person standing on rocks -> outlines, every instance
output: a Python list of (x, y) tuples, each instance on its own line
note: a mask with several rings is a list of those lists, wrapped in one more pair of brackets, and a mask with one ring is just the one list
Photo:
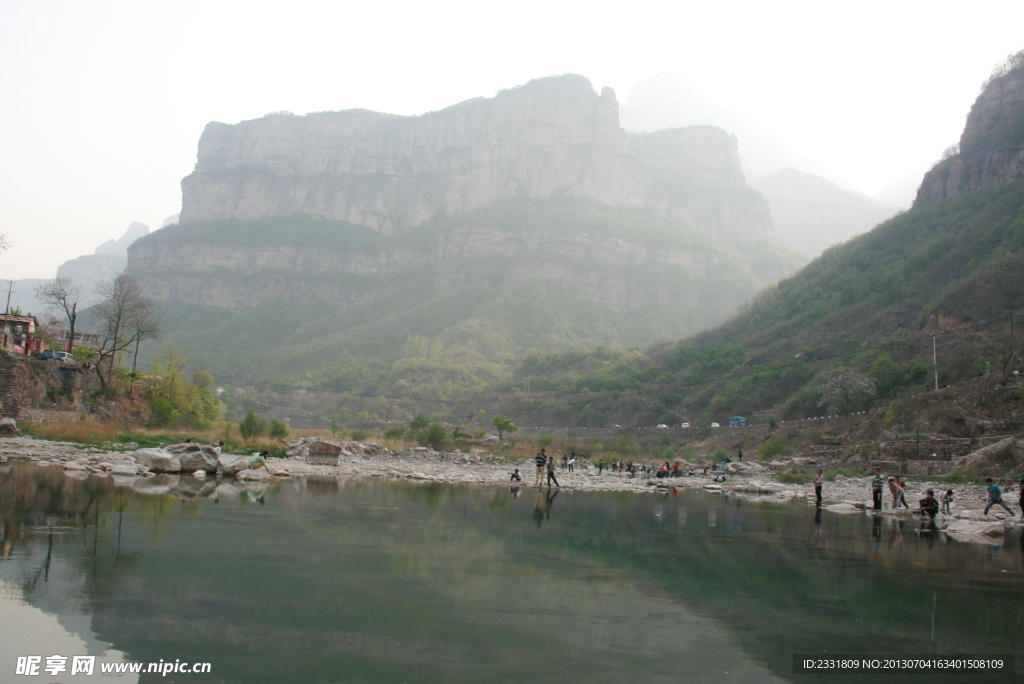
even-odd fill
[(1019, 503), (1022, 512), (1021, 519), (1024, 520), (1024, 475), (1023, 473), (1020, 481), (1019, 492)]
[(821, 508), (822, 502), (822, 497), (823, 477), (822, 470), (818, 468), (817, 474), (813, 482), (816, 496), (816, 505)]
[(873, 510), (878, 511), (882, 511), (882, 489), (885, 484), (885, 480), (882, 476), (880, 468), (875, 468), (875, 475), (871, 482), (871, 487), (873, 499)]
[(552, 459), (548, 459), (546, 464), (547, 476), (547, 484), (549, 488), (553, 481), (555, 486), (560, 488), (560, 486), (555, 475), (555, 464)]
[(1001, 488), (995, 484), (992, 478), (987, 478), (986, 483), (988, 484), (987, 491), (989, 496), (989, 500), (984, 510), (984, 515), (987, 515), (990, 509), (995, 505), (999, 505), (1012, 515), (1014, 515), (1012, 510), (1006, 505), (1001, 496)]
[(544, 474), (545, 472), (545, 467), (549, 461), (544, 448), (541, 448), (539, 452), (535, 457), (536, 471), (536, 479), (535, 486), (540, 487), (543, 485)]

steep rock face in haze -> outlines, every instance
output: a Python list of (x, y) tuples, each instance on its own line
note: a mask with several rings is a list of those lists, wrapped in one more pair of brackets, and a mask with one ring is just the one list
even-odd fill
[(772, 235), (773, 227), (769, 207), (763, 198), (746, 184), (739, 157), (736, 137), (714, 126), (692, 126), (629, 136), (628, 149), (642, 159), (650, 177), (648, 208), (658, 214), (673, 218), (717, 237), (733, 240)]
[(822, 177), (794, 169), (786, 169), (755, 179), (751, 185), (762, 193), (771, 207), (774, 229), (773, 238), (807, 257), (816, 256), (833, 244), (841, 243), (854, 236), (868, 231), (897, 212), (896, 208), (862, 195), (850, 192)]
[(236, 218), (245, 220), (301, 214), (366, 226), (387, 234), (401, 227), (420, 225), (435, 216), (461, 215), (503, 199), (540, 199), (555, 196), (583, 199), (607, 206), (645, 208), (658, 215), (685, 217), (695, 228), (715, 235), (767, 234), (771, 229), (770, 217), (746, 185), (739, 165), (735, 140), (714, 127), (704, 126), (630, 137), (618, 125), (618, 105), (610, 88), (597, 95), (585, 77), (569, 75), (536, 80), (488, 99), (481, 98), (418, 117), (400, 117), (359, 110), (305, 115), (272, 115), (234, 125), (210, 123), (201, 137), (196, 170), (182, 181), (183, 205), (180, 223)]
[[(131, 248), (130, 271), (142, 279), (154, 297), (239, 310), (274, 297), (315, 298), (348, 307), (362, 305), (392, 287), (382, 282), (400, 271), (422, 271), (422, 286), (443, 288), (449, 283), (487, 275), (474, 266), (496, 256), (514, 265), (501, 269), (507, 285), (542, 276), (564, 284), (569, 291), (617, 310), (643, 305), (650, 298), (615, 277), (603, 284), (591, 282), (604, 263), (616, 265), (625, 251), (638, 267), (671, 264), (703, 271), (710, 261), (676, 252), (698, 235), (728, 243), (761, 240), (772, 233), (768, 204), (743, 179), (735, 138), (715, 127), (701, 126), (628, 136), (618, 125), (618, 106), (609, 88), (596, 95), (587, 79), (572, 75), (538, 80), (488, 99), (473, 100), (421, 117), (395, 117), (361, 110), (297, 116), (273, 115), (235, 125), (210, 124), (202, 136), (195, 172), (184, 179), (181, 223), (163, 228)], [(677, 246), (662, 254), (625, 232), (614, 241), (595, 239), (587, 226), (574, 222), (585, 203), (628, 212), (607, 220), (622, 228), (658, 221), (678, 233)], [(780, 253), (747, 265), (753, 283), (766, 284), (790, 271), (794, 256)], [(511, 210), (517, 218), (510, 223), (503, 202), (540, 203), (542, 213)], [(343, 239), (365, 230), (368, 235), (396, 236), (396, 240), (362, 242), (354, 248)], [(294, 239), (310, 225), (298, 217), (314, 217), (323, 240)], [(260, 245), (240, 226), (262, 224)], [(429, 246), (417, 238), (429, 234)], [(672, 299), (685, 302), (685, 292)]]
[(793, 255), (773, 252), (770, 241), (750, 233), (742, 245), (758, 255), (749, 259), (722, 241), (681, 229), (675, 219), (653, 219), (644, 211), (584, 205), (578, 200), (557, 198), (531, 202), (507, 201), (457, 217), (449, 217), (387, 235), (362, 227), (303, 217), (273, 218), (254, 222), (196, 223), (159, 231), (132, 245), (129, 271), (144, 282), (150, 295), (157, 299), (215, 306), (238, 312), (268, 299), (281, 298), (297, 302), (320, 300), (342, 309), (361, 306), (413, 280), (422, 291), (444, 292), (462, 287), (510, 287), (524, 283), (546, 282), (571, 295), (595, 302), (615, 312), (654, 306), (674, 315), (691, 314), (698, 298), (692, 282), (727, 275), (741, 285), (735, 294), (731, 285), (721, 287), (718, 304), (731, 310), (756, 290), (791, 273), (801, 260)]
[(1024, 69), (1019, 69), (1001, 77), (992, 79), (973, 105), (960, 140), (958, 153), (941, 161), (926, 174), (917, 194), (917, 201), (931, 200), (958, 196), (984, 189), (1024, 175)]
[(419, 117), (401, 117), (360, 110), (312, 114), (304, 116), (274, 115), (234, 125), (209, 123), (200, 140), (197, 167), (184, 181), (181, 223), (228, 218), (248, 219), (303, 214), (372, 227), (383, 232), (422, 223), (436, 215), (462, 214), (504, 198), (540, 198), (561, 194), (615, 206), (645, 206), (645, 175), (640, 164), (626, 153), (626, 135), (618, 126), (618, 106), (613, 92), (606, 88), (597, 96), (588, 80), (577, 75), (536, 80), (488, 99), (479, 98)]
[[(210, 124), (203, 134), (195, 172), (183, 180), (182, 220), (142, 238), (130, 247), (128, 271), (142, 281), (150, 295), (184, 312), (191, 305), (219, 307), (222, 316), (257, 321), (275, 307), (315, 310), (308, 343), (348, 344), (361, 334), (360, 354), (379, 354), (401, 334), (430, 335), (469, 318), (490, 320), (514, 345), (643, 344), (700, 329), (724, 319), (763, 287), (793, 272), (803, 259), (770, 240), (772, 225), (767, 201), (744, 182), (734, 137), (709, 125), (631, 136), (619, 128), (614, 94), (606, 88), (599, 96), (581, 76), (537, 80), (492, 98), (473, 100), (420, 117), (396, 117), (363, 111), (268, 117), (235, 125)], [(371, 321), (392, 321), (385, 336)]]
[(708, 125), (722, 128), (738, 138), (739, 155), (748, 178), (752, 179), (790, 167), (827, 178), (848, 190), (857, 191), (847, 181), (833, 176), (822, 166), (789, 150), (776, 135), (752, 122), (741, 113), (721, 108), (707, 102), (702, 94), (683, 78), (668, 74), (661, 74), (636, 84), (621, 111), (621, 123), (628, 132), (654, 132), (672, 128)]
[(123, 255), (127, 254), (127, 249), (129, 245), (139, 238), (149, 233), (149, 227), (139, 222), (132, 222), (123, 236), (117, 240), (110, 239), (105, 242), (95, 250), (95, 255)]

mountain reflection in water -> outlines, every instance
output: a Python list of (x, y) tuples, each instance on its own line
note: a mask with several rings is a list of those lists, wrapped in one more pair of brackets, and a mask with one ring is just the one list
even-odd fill
[[(115, 485), (111, 478), (74, 480), (53, 469), (21, 466), (0, 470), (1, 578), (21, 588), (17, 600), (50, 612), (89, 615), (94, 636), (138, 662), (178, 659), (212, 663), (212, 674), (179, 681), (240, 682), (720, 681), (725, 682), (852, 681), (856, 678), (792, 674), (793, 653), (1015, 654), (1021, 672), (1024, 548), (1018, 534), (980, 545), (954, 542), (911, 521), (831, 514), (808, 506), (759, 503), (696, 491), (637, 495), (314, 477), (293, 479), (252, 495), (236, 483), (147, 483), (148, 493)], [(12, 672), (15, 654), (0, 645), (0, 680)], [(929, 673), (929, 682), (962, 682), (962, 675)], [(38, 643), (39, 654), (50, 655), (48, 643)], [(898, 676), (863, 681), (911, 681)], [(985, 675), (987, 683), (1014, 680)]]

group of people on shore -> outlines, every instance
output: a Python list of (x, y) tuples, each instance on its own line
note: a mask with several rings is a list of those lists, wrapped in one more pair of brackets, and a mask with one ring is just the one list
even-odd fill
[[(887, 481), (879, 468), (875, 468), (875, 473), (870, 484), (873, 501), (873, 510), (880, 511), (883, 506), (883, 488), (888, 487), (892, 500), (891, 508), (895, 510), (901, 506), (910, 510), (905, 494), (907, 487), (901, 476), (889, 477)], [(914, 512), (934, 519), (938, 513), (950, 514), (954, 495), (953, 489), (948, 489), (937, 498), (933, 489), (927, 489)], [(993, 506), (1000, 505), (1013, 516), (1013, 510), (1002, 500), (1002, 490), (991, 477), (986, 479), (988, 498), (984, 511), (985, 516)], [(1019, 487), (1019, 503), (1021, 507), (1021, 519), (1024, 520), (1024, 476), (1022, 476)], [(815, 484), (819, 506), (821, 501), (821, 472), (819, 469)]]
[[(548, 488), (551, 486), (560, 487), (555, 473), (556, 469), (556, 458), (547, 456), (545, 448), (541, 448), (535, 457), (536, 475), (535, 486), (539, 487), (543, 486), (543, 482), (546, 474)], [(510, 482), (522, 482), (522, 476), (517, 467), (511, 474)]]

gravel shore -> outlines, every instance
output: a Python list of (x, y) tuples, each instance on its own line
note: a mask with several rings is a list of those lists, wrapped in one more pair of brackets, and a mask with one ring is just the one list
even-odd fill
[[(529, 459), (513, 465), (486, 453), (441, 453), (422, 448), (403, 451), (393, 451), (372, 445), (365, 445), (366, 452), (338, 456), (338, 465), (318, 465), (301, 458), (269, 458), (270, 470), (296, 476), (308, 475), (376, 477), (434, 482), (514, 486), (509, 474), (518, 466), (522, 479), (518, 486), (533, 487), (535, 482), (535, 466)], [(665, 493), (673, 489), (704, 489), (755, 500), (782, 503), (803, 500), (813, 506), (815, 492), (810, 484), (786, 484), (775, 481), (770, 471), (729, 474), (724, 483), (714, 483), (711, 475), (660, 479), (605, 470), (600, 475), (597, 468), (584, 461), (571, 472), (558, 467), (555, 474), (562, 488), (583, 491), (615, 491)], [(64, 467), (68, 473), (105, 475), (103, 464), (114, 463), (130, 454), (132, 445), (120, 445), (124, 450), (113, 451), (61, 442), (54, 442), (24, 436), (0, 440), (0, 458), (28, 458), (39, 466)], [(839, 513), (844, 509), (860, 511), (871, 508), (870, 477), (837, 477), (832, 481), (827, 481), (823, 489), (824, 504)], [(968, 484), (954, 486), (954, 516), (973, 518), (984, 508), (987, 497), (984, 487)], [(906, 498), (913, 508), (927, 489), (933, 489), (937, 495), (951, 486), (942, 483), (917, 481), (908, 483)], [(1005, 487), (1005, 500), (1016, 512), (1018, 495), (1015, 488)], [(990, 512), (990, 519), (1008, 518), (1004, 510)], [(884, 491), (885, 510), (889, 512), (891, 497)], [(69, 461), (84, 467), (68, 470)]]

